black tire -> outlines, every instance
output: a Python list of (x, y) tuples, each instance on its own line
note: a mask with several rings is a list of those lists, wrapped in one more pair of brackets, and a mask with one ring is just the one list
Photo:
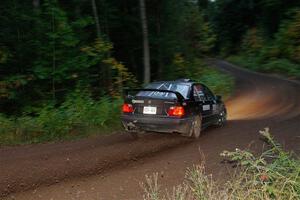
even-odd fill
[(194, 138), (196, 139), (200, 137), (202, 124), (202, 120), (201, 116), (195, 116), (190, 127), (189, 133), (189, 137)]
[(220, 127), (225, 125), (227, 121), (227, 113), (225, 108), (223, 108), (221, 112), (219, 114), (218, 120), (216, 124), (216, 125)]
[(138, 139), (139, 137), (138, 133), (136, 132), (128, 132), (131, 138), (134, 139)]

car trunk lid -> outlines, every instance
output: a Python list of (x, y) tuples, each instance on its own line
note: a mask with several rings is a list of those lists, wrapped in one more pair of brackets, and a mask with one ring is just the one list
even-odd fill
[[(165, 90), (149, 89), (137, 89), (133, 90), (130, 90), (138, 93), (133, 96), (130, 96), (128, 91), (126, 94), (127, 94), (127, 103), (131, 103), (134, 111), (133, 114), (138, 114), (148, 116), (168, 116), (168, 110), (173, 106), (181, 105), (181, 103), (184, 99), (180, 93), (172, 91)], [(148, 95), (154, 92), (158, 95)]]

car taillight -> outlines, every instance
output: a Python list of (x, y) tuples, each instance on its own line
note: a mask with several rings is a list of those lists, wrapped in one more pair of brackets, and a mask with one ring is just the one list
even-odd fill
[(168, 113), (169, 116), (178, 116), (180, 117), (184, 115), (185, 113), (184, 107), (180, 106), (173, 106), (169, 108)]
[(133, 111), (133, 106), (130, 104), (125, 104), (127, 103), (123, 104), (123, 105), (122, 109), (123, 113), (132, 113)]

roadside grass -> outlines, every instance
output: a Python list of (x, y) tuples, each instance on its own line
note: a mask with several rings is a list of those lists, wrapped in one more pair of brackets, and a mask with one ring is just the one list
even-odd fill
[(234, 79), (233, 77), (218, 70), (209, 66), (203, 59), (196, 58), (188, 60), (185, 60), (184, 57), (178, 54), (174, 57), (173, 64), (169, 66), (168, 71), (174, 71), (174, 73), (172, 74), (166, 72), (167, 76), (166, 78), (172, 80), (182, 78), (189, 78), (201, 83), (203, 83), (209, 87), (215, 94), (220, 95), (224, 97), (224, 99), (228, 98), (231, 94), (233, 90), (234, 84)]
[(227, 74), (222, 73), (219, 71), (213, 68), (209, 67), (203, 67), (202, 70), (201, 75), (199, 75), (199, 78), (194, 78), (199, 82), (203, 83), (206, 85), (217, 95), (221, 95), (223, 98), (225, 100), (230, 97), (233, 91), (234, 85), (235, 84), (234, 81), (233, 77)]
[(234, 56), (229, 56), (226, 60), (242, 67), (248, 68), (248, 69), (260, 72), (267, 73), (276, 74), (282, 76), (284, 76), (291, 79), (300, 79), (300, 65), (292, 62), (290, 60), (286, 59), (270, 59), (266, 60), (259, 57), (238, 55), (232, 55)]
[(25, 114), (20, 117), (8, 117), (0, 114), (0, 145), (8, 145), (32, 143), (40, 143), (44, 142), (75, 139), (85, 137), (92, 135), (110, 133), (121, 129), (121, 126), (119, 122), (119, 118), (121, 109), (122, 99), (113, 99), (109, 97), (103, 97), (99, 100), (92, 99), (89, 94), (85, 93), (80, 94), (78, 93), (74, 93), (69, 96), (66, 101), (59, 106), (47, 105), (36, 112), (34, 116), (30, 114)]
[(261, 134), (266, 143), (269, 145), (270, 149), (264, 152), (259, 157), (248, 151), (237, 149), (233, 152), (225, 151), (220, 155), (232, 163), (237, 166), (236, 172), (225, 184), (220, 184), (214, 180), (212, 176), (205, 173), (205, 167), (204, 163), (187, 170), (185, 181), (180, 185), (174, 187), (172, 191), (162, 191), (157, 172), (151, 176), (146, 176), (146, 181), (142, 185), (144, 192), (143, 200), (274, 200), (300, 200), (300, 160), (292, 156), (291, 153), (285, 152), (280, 145), (276, 143), (269, 132), (267, 127)]

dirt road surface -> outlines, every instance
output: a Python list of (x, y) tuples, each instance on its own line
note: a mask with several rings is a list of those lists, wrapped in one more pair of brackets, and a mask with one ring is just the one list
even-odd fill
[(227, 73), (231, 73), (236, 79), (236, 89), (233, 97), (226, 102), (229, 115), (228, 124), (222, 128), (210, 128), (204, 131), (198, 141), (173, 135), (157, 134), (153, 133), (141, 136), (138, 140), (134, 140), (124, 133), (120, 133), (109, 136), (102, 136), (76, 141), (51, 144), (29, 145), (18, 147), (0, 147), (0, 199), (36, 200), (34, 199), (53, 200), (80, 199), (90, 200), (125, 199), (142, 199), (143, 192), (140, 186), (141, 182), (145, 180), (145, 174), (159, 173), (159, 181), (163, 187), (169, 188), (182, 182), (184, 178), (186, 168), (198, 163), (205, 158), (200, 156), (200, 151), (205, 157), (207, 173), (212, 173), (215, 178), (221, 180), (226, 179), (226, 172), (231, 169), (222, 163), (222, 158), (218, 155), (224, 150), (232, 150), (236, 148), (250, 148), (258, 152), (262, 150), (262, 143), (259, 139), (258, 131), (266, 127), (270, 127), (272, 133), (288, 150), (292, 150), (298, 154), (300, 150), (300, 84), (294, 82), (252, 72), (238, 68), (224, 61), (210, 61), (217, 67)]

